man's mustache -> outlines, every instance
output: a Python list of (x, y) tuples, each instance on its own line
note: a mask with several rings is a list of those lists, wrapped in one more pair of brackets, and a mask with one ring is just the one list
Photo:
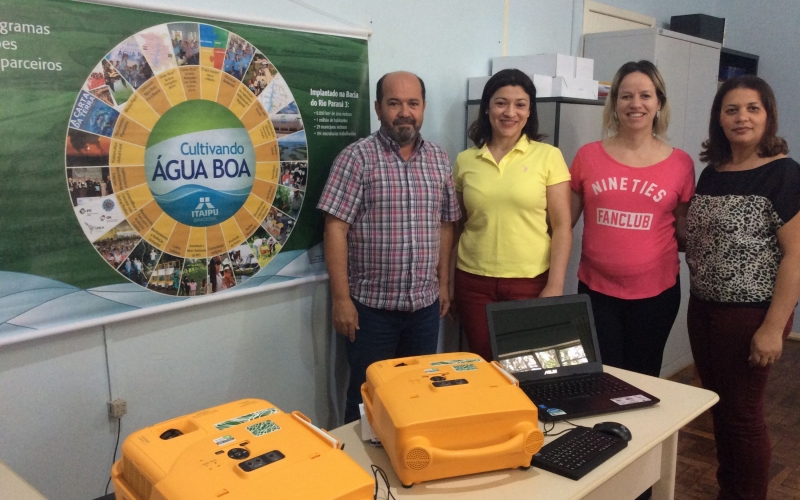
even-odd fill
[(404, 125), (412, 125), (412, 126), (416, 125), (416, 121), (414, 118), (410, 117), (400, 117), (396, 119), (391, 123), (395, 126)]

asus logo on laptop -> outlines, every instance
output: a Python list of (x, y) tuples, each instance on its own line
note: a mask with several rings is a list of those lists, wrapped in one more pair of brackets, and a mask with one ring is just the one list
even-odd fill
[(551, 370), (546, 370), (544, 371), (544, 375), (552, 375), (557, 373), (559, 371), (556, 369), (549, 369)]

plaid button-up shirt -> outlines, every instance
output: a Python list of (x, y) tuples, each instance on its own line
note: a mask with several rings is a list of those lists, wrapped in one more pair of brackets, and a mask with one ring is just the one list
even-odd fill
[(370, 307), (389, 310), (414, 311), (430, 305), (438, 298), (439, 287), (437, 271), (440, 247), (440, 226), (442, 221), (457, 221), (461, 216), (455, 194), (450, 163), (446, 152), (434, 144), (418, 138), (411, 156), (407, 162), (400, 156), (398, 144), (380, 130), (346, 147), (335, 160), (317, 208), (351, 224), (348, 234), (348, 276), (350, 293), (357, 301)]

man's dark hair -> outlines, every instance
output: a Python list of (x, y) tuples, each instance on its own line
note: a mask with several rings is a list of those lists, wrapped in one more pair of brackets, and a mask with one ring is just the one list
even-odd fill
[[(376, 100), (379, 104), (382, 103), (383, 95), (383, 84), (385, 77), (390, 73), (387, 73), (380, 78), (377, 83), (376, 88)], [(421, 89), (422, 99), (424, 103), (426, 100), (426, 90), (425, 85), (422, 79), (418, 75), (414, 74), (420, 83)]]
[(777, 135), (778, 125), (778, 112), (776, 98), (770, 86), (762, 79), (753, 75), (743, 75), (725, 81), (718, 90), (712, 105), (709, 126), (709, 138), (702, 144), (703, 150), (699, 156), (701, 161), (711, 166), (720, 166), (732, 160), (732, 152), (730, 144), (720, 123), (720, 117), (722, 110), (722, 102), (724, 98), (730, 91), (741, 88), (753, 90), (758, 93), (767, 116), (766, 126), (757, 151), (758, 157), (770, 157), (782, 154), (787, 154), (789, 150), (786, 141)]
[(538, 134), (538, 118), (535, 101), (536, 95), (536, 90), (531, 78), (518, 69), (506, 69), (500, 71), (491, 77), (483, 89), (478, 117), (469, 127), (468, 136), (479, 149), (492, 139), (492, 129), (488, 113), (491, 98), (497, 90), (507, 86), (519, 86), (528, 94), (530, 105), (530, 114), (522, 131), (527, 137), (529, 141), (537, 141), (545, 136)]

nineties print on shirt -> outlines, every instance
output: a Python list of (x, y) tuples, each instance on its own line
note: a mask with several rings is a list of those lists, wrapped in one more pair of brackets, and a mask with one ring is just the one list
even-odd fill
[[(652, 199), (656, 203), (662, 200), (667, 194), (667, 190), (659, 189), (657, 183), (624, 177), (607, 177), (591, 184), (593, 194), (598, 195), (606, 191), (627, 191), (640, 194)], [(653, 213), (646, 213), (628, 212), (599, 207), (596, 210), (596, 224), (624, 229), (641, 230), (650, 230), (654, 217)]]
[(667, 194), (666, 189), (658, 189), (658, 184), (647, 181), (643, 181), (639, 179), (630, 179), (626, 177), (609, 177), (591, 184), (592, 188), (593, 194), (597, 195), (605, 191), (617, 190), (638, 193), (650, 198), (655, 202), (661, 201)]

